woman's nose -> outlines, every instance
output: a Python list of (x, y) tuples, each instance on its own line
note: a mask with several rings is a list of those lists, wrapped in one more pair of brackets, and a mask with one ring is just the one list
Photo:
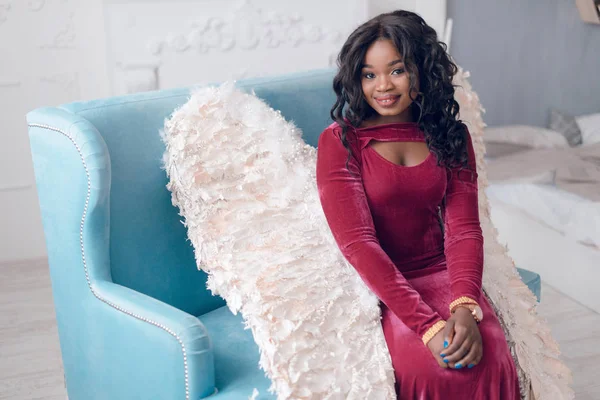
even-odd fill
[(386, 76), (380, 76), (377, 82), (377, 84), (376, 86), (378, 91), (382, 91), (383, 92), (389, 89), (391, 85), (391, 80)]

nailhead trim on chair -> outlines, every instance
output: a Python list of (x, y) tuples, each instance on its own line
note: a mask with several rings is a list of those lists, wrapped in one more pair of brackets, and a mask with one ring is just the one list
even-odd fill
[(86, 174), (87, 182), (87, 191), (84, 209), (80, 226), (80, 240), (81, 252), (85, 275), (88, 286), (91, 292), (97, 299), (119, 311), (125, 314), (160, 328), (168, 333), (176, 339), (181, 346), (183, 357), (185, 380), (185, 386), (186, 400), (189, 400), (189, 387), (188, 376), (187, 355), (185, 346), (180, 337), (169, 328), (164, 325), (129, 311), (101, 297), (92, 287), (87, 267), (83, 239), (83, 230), (88, 208), (91, 189), (91, 181), (88, 168), (80, 148), (71, 135), (61, 130), (47, 125), (32, 123), (28, 126), (42, 128), (61, 133), (71, 141), (79, 153)]

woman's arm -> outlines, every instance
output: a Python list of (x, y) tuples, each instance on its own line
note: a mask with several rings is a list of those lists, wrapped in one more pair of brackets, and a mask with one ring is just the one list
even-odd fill
[(443, 327), (444, 320), (425, 303), (404, 277), (381, 247), (376, 235), (371, 213), (367, 201), (359, 168), (355, 159), (351, 158), (348, 162), (348, 167), (353, 173), (352, 175), (345, 166), (348, 152), (340, 140), (340, 134), (330, 126), (321, 134), (318, 144), (316, 176), (320, 200), (331, 231), (343, 255), (356, 270), (369, 288), (387, 307), (421, 338), (432, 328), (428, 336)]
[(445, 243), (444, 247), (452, 294), (452, 301), (464, 296), (479, 302), (482, 284), (483, 260), (484, 262), (483, 236), (479, 218), (477, 173), (474, 148), (470, 134), (466, 130), (468, 161), (468, 167), (459, 172), (459, 167), (455, 167), (448, 172), (448, 177), (446, 193), (446, 200), (444, 209)]

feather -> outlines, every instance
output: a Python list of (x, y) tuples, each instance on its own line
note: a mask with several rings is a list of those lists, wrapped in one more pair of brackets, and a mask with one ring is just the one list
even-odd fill
[(257, 97), (235, 89), (232, 83), (227, 82), (218, 87), (201, 88), (164, 123), (165, 167), (170, 179), (168, 185), (174, 205), (178, 207), (188, 229), (188, 236), (194, 246), (198, 267), (209, 273), (208, 288), (225, 299), (232, 312), (241, 312), (245, 324), (251, 331), (260, 351), (260, 366), (273, 383), (270, 389), (280, 399), (395, 399), (394, 376), (391, 360), (380, 323), (380, 311), (378, 301), (340, 252), (329, 229), (318, 198), (315, 175), (316, 149), (304, 142), (300, 130)]

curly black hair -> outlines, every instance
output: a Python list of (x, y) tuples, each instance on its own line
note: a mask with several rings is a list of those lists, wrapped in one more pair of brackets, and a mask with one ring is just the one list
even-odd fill
[[(339, 124), (342, 129), (342, 143), (348, 149), (349, 155), (345, 165), (347, 169), (351, 153), (347, 138), (348, 125), (345, 119), (354, 127), (360, 127), (363, 121), (375, 115), (376, 111), (365, 100), (361, 84), (361, 71), (366, 53), (371, 44), (378, 40), (388, 39), (394, 44), (402, 58), (410, 79), (411, 110), (413, 118), (425, 135), (427, 145), (436, 156), (438, 166), (443, 165), (448, 169), (460, 165), (467, 168), (467, 128), (457, 117), (460, 108), (454, 97), (455, 88), (451, 80), (459, 69), (447, 53), (447, 47), (445, 43), (438, 41), (436, 32), (417, 14), (407, 11), (399, 10), (393, 12), (381, 14), (362, 24), (352, 32), (342, 47), (337, 59), (338, 71), (333, 81), (333, 86), (337, 99), (330, 112), (331, 118)], [(414, 99), (412, 95), (418, 80), (420, 90)]]

